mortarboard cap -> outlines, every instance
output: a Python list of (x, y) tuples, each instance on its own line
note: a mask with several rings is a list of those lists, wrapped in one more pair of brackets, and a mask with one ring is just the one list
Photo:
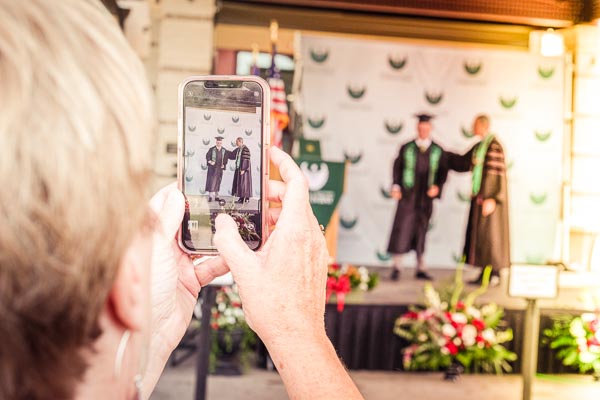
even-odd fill
[(221, 136), (217, 136), (214, 138), (218, 141), (221, 141), (225, 138)]
[(423, 113), (413, 115), (418, 119), (419, 122), (430, 122), (431, 119), (435, 118), (435, 116), (429, 114)]

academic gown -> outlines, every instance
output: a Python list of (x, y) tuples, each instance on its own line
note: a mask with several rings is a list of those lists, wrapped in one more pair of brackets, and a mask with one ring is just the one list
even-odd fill
[[(406, 144), (401, 147), (399, 154), (394, 163), (393, 172), (393, 184), (401, 186), (402, 198), (398, 202), (387, 251), (392, 254), (403, 254), (415, 249), (417, 256), (423, 255), (425, 250), (425, 241), (433, 208), (434, 199), (427, 196), (430, 165), (430, 154), (434, 143), (424, 152), (417, 150), (414, 185), (411, 189), (404, 186), (403, 179), (405, 164), (405, 153), (408, 145), (414, 141)], [(447, 174), (447, 154), (442, 150), (438, 170), (433, 183), (439, 187), (439, 194), (435, 197), (440, 199)]]
[[(232, 188), (232, 195), (242, 198), (248, 198), (252, 197), (252, 186), (251, 163), (251, 156), (250, 151), (247, 146), (243, 145), (242, 147), (228, 153), (228, 158), (234, 160), (236, 164)], [(245, 171), (242, 176), (241, 171)]]
[[(463, 253), (468, 264), (480, 267), (491, 265), (494, 275), (498, 275), (500, 270), (510, 266), (509, 212), (508, 205), (508, 193), (505, 158), (502, 146), (495, 137), (491, 142), (485, 156), (480, 189), (479, 193), (472, 197)], [(453, 154), (449, 154), (449, 168), (461, 172), (473, 170), (478, 144), (462, 156)], [(482, 214), (482, 206), (483, 200), (493, 197), (496, 201), (496, 207), (494, 212), (485, 218)]]
[[(227, 150), (222, 147), (219, 151), (215, 145), (208, 150), (206, 154), (206, 159), (208, 167), (207, 174), (207, 178), (205, 188), (205, 192), (219, 192), (222, 179), (223, 172), (226, 166), (228, 160), (227, 155)], [(210, 161), (216, 161), (214, 166), (208, 163)]]

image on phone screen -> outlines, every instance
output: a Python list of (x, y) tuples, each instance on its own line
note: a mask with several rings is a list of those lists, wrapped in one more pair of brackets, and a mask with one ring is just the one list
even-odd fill
[(257, 82), (243, 81), (192, 81), (183, 88), (183, 134), (182, 153), (183, 157), (182, 186), (186, 202), (186, 208), (182, 229), (182, 245), (192, 251), (216, 251), (213, 241), (215, 230), (215, 218), (220, 213), (229, 213), (238, 225), (239, 233), (250, 249), (255, 250), (260, 246), (262, 230), (262, 170), (262, 114), (263, 94), (261, 86)]

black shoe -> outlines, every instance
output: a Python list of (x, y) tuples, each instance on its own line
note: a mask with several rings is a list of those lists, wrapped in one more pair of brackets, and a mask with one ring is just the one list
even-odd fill
[(210, 196), (208, 199), (208, 202), (212, 202), (213, 200)]
[(244, 203), (249, 203), (249, 198), (245, 198)]
[(241, 204), (243, 203), (243, 199), (241, 198), (234, 203)]
[(433, 281), (433, 277), (426, 272), (424, 271), (417, 271), (415, 274), (415, 278), (419, 280), (422, 280)]
[(390, 278), (392, 281), (398, 281), (400, 278), (400, 271), (398, 269), (394, 268), (393, 268), (391, 273)]
[(215, 201), (219, 202), (221, 199), (219, 197), (215, 197)]

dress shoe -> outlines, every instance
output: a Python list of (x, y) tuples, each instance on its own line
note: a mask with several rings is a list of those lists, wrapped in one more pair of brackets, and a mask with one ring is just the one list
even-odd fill
[(390, 275), (390, 279), (393, 281), (398, 281), (400, 278), (400, 272), (398, 269), (394, 268), (393, 268), (391, 273)]
[(208, 199), (208, 202), (212, 202), (213, 200), (210, 196)]
[(417, 271), (415, 274), (415, 278), (419, 280), (422, 280), (433, 281), (433, 277), (426, 272), (424, 271)]
[(234, 203), (241, 204), (243, 203), (243, 199), (241, 198)]

